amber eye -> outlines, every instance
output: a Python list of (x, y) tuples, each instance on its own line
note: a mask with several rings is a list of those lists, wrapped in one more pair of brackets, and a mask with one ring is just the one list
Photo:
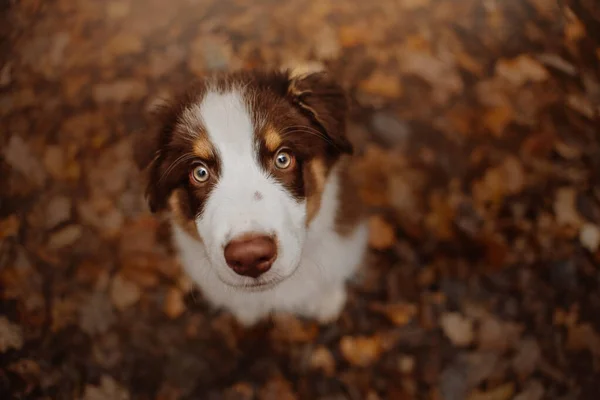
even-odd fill
[(210, 175), (208, 169), (203, 165), (196, 165), (189, 174), (194, 183), (204, 183), (208, 180)]
[(275, 166), (279, 169), (283, 170), (289, 168), (293, 163), (294, 159), (292, 155), (287, 151), (281, 151), (279, 152), (278, 152), (274, 160)]

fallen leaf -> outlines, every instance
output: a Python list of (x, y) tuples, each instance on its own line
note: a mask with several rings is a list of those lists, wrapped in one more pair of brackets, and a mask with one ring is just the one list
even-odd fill
[(13, 168), (20, 173), (27, 179), (39, 186), (42, 186), (47, 178), (46, 173), (39, 159), (32, 151), (29, 146), (20, 136), (12, 135), (9, 140), (7, 145), (3, 148), (2, 153), (6, 162)]
[(71, 215), (71, 208), (72, 204), (70, 199), (65, 196), (56, 196), (49, 201), (46, 208), (45, 215), (45, 226), (49, 229), (53, 228), (68, 220)]
[(497, 62), (495, 68), (496, 74), (515, 86), (519, 87), (528, 82), (541, 82), (547, 80), (549, 77), (549, 73), (542, 64), (530, 56), (525, 54), (524, 54), (512, 59), (502, 59)]
[(398, 362), (398, 370), (403, 374), (410, 374), (414, 371), (415, 367), (415, 357), (413, 356), (407, 355), (403, 355), (399, 357)]
[(122, 311), (138, 302), (141, 296), (141, 290), (136, 284), (120, 275), (122, 274), (118, 274), (113, 277), (110, 288), (110, 296), (112, 303), (117, 309)]
[(537, 380), (534, 380), (527, 383), (522, 391), (514, 397), (514, 400), (543, 400), (545, 390), (543, 385)]
[(16, 350), (20, 350), (24, 343), (23, 335), (21, 326), (14, 323), (9, 320), (4, 316), (0, 316), (0, 353), (4, 353), (11, 348)]
[(315, 339), (319, 332), (318, 325), (311, 321), (304, 321), (291, 314), (281, 312), (273, 315), (274, 328), (271, 332), (271, 336), (273, 340), (287, 342), (297, 342), (301, 343), (305, 342), (309, 342)]
[(296, 400), (297, 398), (296, 394), (293, 392), (291, 384), (286, 380), (282, 378), (276, 378), (268, 381), (264, 387), (259, 390), (258, 396), (258, 400)]
[(0, 241), (10, 237), (15, 237), (18, 233), (21, 224), (19, 219), (16, 215), (12, 215), (4, 219), (0, 220)]
[(483, 123), (485, 127), (497, 137), (501, 137), (501, 136), (505, 129), (514, 118), (514, 112), (513, 108), (509, 105), (503, 104), (490, 109), (485, 112), (483, 116)]
[(165, 313), (169, 318), (173, 319), (177, 318), (183, 314), (186, 310), (186, 306), (184, 300), (183, 292), (179, 288), (175, 287), (170, 287), (165, 296), (163, 309)]
[(429, 5), (431, 0), (401, 0), (399, 3), (400, 7), (407, 10), (413, 10), (425, 7)]
[(478, 332), (478, 338), (479, 348), (482, 350), (494, 350), (504, 352), (509, 346), (508, 340), (509, 338), (501, 321), (492, 316), (488, 316), (481, 321)]
[(335, 372), (336, 366), (335, 360), (332, 354), (325, 346), (319, 346), (313, 350), (310, 359), (310, 368), (322, 371), (327, 376), (333, 376)]
[(382, 343), (378, 337), (374, 337), (358, 336), (354, 337), (348, 336), (344, 336), (340, 341), (340, 349), (345, 359), (354, 366), (365, 367), (372, 365), (379, 359), (383, 351)]
[(359, 88), (367, 93), (376, 95), (391, 99), (397, 99), (403, 94), (401, 83), (397, 75), (393, 74), (385, 74), (379, 70), (375, 70), (367, 79), (360, 82), (359, 84)]
[(61, 249), (71, 245), (75, 243), (79, 239), (83, 233), (83, 228), (79, 225), (69, 225), (52, 234), (49, 239), (48, 244), (49, 248), (55, 250)]
[(573, 187), (564, 187), (557, 190), (554, 201), (554, 211), (558, 225), (568, 225), (577, 228), (581, 226), (583, 221), (578, 212), (576, 204), (577, 198), (577, 193)]
[(340, 42), (335, 29), (329, 25), (324, 25), (316, 36), (314, 42), (315, 50), (315, 54), (317, 58), (323, 60), (336, 59), (340, 56), (341, 52), (341, 47)]
[(449, 312), (441, 316), (441, 326), (443, 331), (453, 344), (460, 347), (468, 346), (472, 342), (474, 338), (473, 321), (455, 312)]
[(380, 304), (377, 303), (370, 306), (371, 310), (384, 314), (395, 326), (403, 326), (409, 323), (416, 315), (418, 310), (416, 305), (410, 303)]
[(106, 333), (115, 322), (116, 318), (113, 309), (106, 294), (102, 292), (94, 292), (82, 305), (80, 310), (79, 323), (83, 331), (91, 335), (99, 333)]
[(103, 375), (98, 386), (87, 384), (85, 388), (82, 400), (130, 400), (130, 393), (111, 377), (106, 375)]
[(520, 377), (525, 378), (532, 374), (537, 368), (541, 359), (541, 351), (537, 342), (537, 341), (531, 338), (524, 338), (517, 347), (515, 356), (512, 361), (512, 365), (513, 369)]
[(107, 102), (123, 103), (128, 101), (139, 100), (147, 94), (147, 88), (145, 82), (139, 80), (129, 79), (118, 80), (118, 81), (103, 83), (98, 83), (92, 87), (92, 98), (98, 103), (109, 103)]
[(473, 392), (468, 396), (467, 400), (505, 400), (512, 399), (515, 391), (515, 387), (514, 383), (510, 382), (499, 386), (493, 389), (485, 391), (477, 390)]
[(77, 318), (78, 304), (75, 299), (69, 298), (62, 298), (60, 299), (55, 299), (52, 303), (52, 321), (51, 328), (52, 332), (57, 332), (62, 329), (77, 322)]
[(110, 57), (116, 57), (134, 54), (141, 52), (143, 49), (143, 44), (138, 34), (137, 35), (126, 33), (118, 33), (110, 38), (103, 46), (103, 51)]
[(391, 248), (395, 242), (395, 232), (394, 227), (390, 224), (381, 216), (376, 215), (369, 218), (369, 244), (371, 248), (378, 250), (385, 250)]
[(238, 382), (233, 385), (226, 390), (223, 397), (223, 400), (251, 400), (255, 399), (255, 391), (252, 385), (248, 383), (244, 382)]
[(597, 225), (590, 223), (584, 223), (581, 228), (579, 238), (581, 243), (583, 247), (589, 250), (590, 252), (595, 253), (598, 249), (600, 245), (600, 229)]
[(582, 323), (582, 324), (570, 326), (568, 332), (567, 340), (565, 345), (568, 350), (576, 351), (589, 350), (594, 356), (600, 355), (600, 336), (595, 331), (592, 325), (588, 323)]

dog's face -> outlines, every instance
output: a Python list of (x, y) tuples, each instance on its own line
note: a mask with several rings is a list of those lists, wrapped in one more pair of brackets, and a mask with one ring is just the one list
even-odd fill
[(322, 72), (293, 78), (288, 72), (241, 72), (208, 77), (160, 111), (161, 125), (157, 135), (144, 135), (137, 147), (138, 161), (148, 172), (147, 196), (152, 210), (170, 209), (174, 221), (205, 246), (208, 261), (198, 260), (198, 268), (211, 268), (224, 284), (245, 290), (266, 290), (293, 274), (300, 261), (307, 228), (319, 209), (322, 194), (328, 174), (341, 154), (352, 152), (352, 147), (345, 136), (346, 99), (341, 89)]

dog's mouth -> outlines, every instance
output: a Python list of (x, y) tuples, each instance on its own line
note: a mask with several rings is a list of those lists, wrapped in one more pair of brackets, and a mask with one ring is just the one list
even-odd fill
[(222, 282), (228, 286), (240, 291), (249, 292), (262, 292), (267, 291), (273, 288), (286, 279), (273, 279), (268, 281), (251, 283), (245, 284), (232, 284), (221, 279)]

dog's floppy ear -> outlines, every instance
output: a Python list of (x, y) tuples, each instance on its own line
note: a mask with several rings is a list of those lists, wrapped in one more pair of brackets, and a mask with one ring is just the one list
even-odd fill
[(146, 181), (145, 195), (147, 199), (151, 212), (155, 213), (166, 208), (169, 196), (176, 185), (174, 177), (167, 174), (169, 162), (166, 150), (168, 144), (171, 139), (176, 122), (178, 113), (177, 108), (174, 104), (166, 102), (155, 107), (152, 113), (154, 127), (149, 130), (138, 132), (135, 139), (134, 151), (134, 160), (140, 170), (144, 173)]
[(295, 74), (289, 71), (288, 95), (292, 101), (313, 123), (321, 131), (330, 139), (332, 144), (340, 153), (353, 154), (353, 146), (346, 136), (346, 119), (348, 108), (348, 101), (344, 90), (325, 72), (315, 72), (304, 74)]

